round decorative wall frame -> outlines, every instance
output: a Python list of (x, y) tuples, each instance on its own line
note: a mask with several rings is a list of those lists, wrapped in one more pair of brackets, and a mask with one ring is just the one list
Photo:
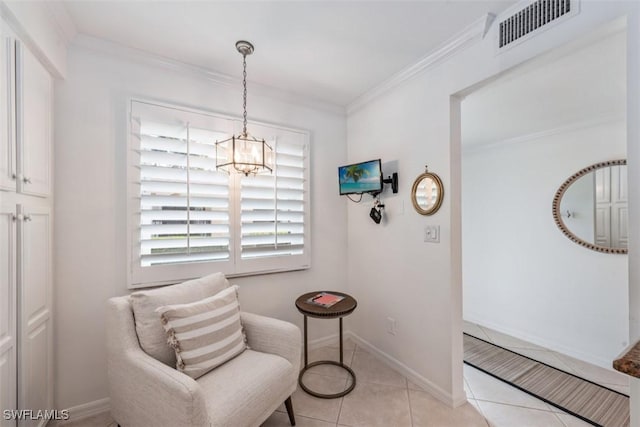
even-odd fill
[(425, 166), (425, 172), (419, 175), (414, 182), (411, 191), (411, 199), (413, 206), (417, 213), (427, 216), (433, 215), (438, 211), (442, 204), (444, 196), (444, 187), (440, 177), (436, 174), (428, 171)]

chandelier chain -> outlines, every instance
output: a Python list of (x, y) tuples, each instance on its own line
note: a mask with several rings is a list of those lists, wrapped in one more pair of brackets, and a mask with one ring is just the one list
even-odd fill
[(247, 86), (246, 79), (247, 75), (246, 68), (246, 55), (243, 54), (243, 112), (244, 110), (243, 117), (243, 134), (246, 135), (247, 133), (247, 111), (246, 107), (247, 99)]
[(243, 40), (236, 41), (236, 50), (243, 56), (243, 112), (242, 129), (241, 133), (236, 133), (221, 141), (216, 141), (215, 145), (216, 149), (216, 170), (221, 170), (230, 173), (234, 171), (246, 175), (244, 176), (255, 175), (261, 172), (268, 172), (273, 173), (273, 148), (265, 142), (264, 138), (259, 139), (249, 135), (247, 128), (248, 121), (247, 108), (247, 63), (246, 56), (252, 54), (254, 50), (253, 46), (250, 42)]

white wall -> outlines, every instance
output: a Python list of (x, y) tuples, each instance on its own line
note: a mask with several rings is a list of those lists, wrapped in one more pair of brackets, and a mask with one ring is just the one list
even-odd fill
[[(241, 86), (218, 84), (185, 70), (160, 68), (75, 46), (69, 50), (67, 78), (56, 85), (55, 104), (56, 173), (55, 180), (55, 220), (56, 384), (55, 390), (56, 408), (68, 408), (107, 397), (104, 321), (105, 302), (109, 297), (126, 294), (126, 193), (127, 99), (131, 96), (153, 99), (238, 116), (241, 106)], [(346, 124), (344, 115), (314, 109), (253, 94), (249, 83), (248, 111), (250, 119), (279, 124), (311, 131), (312, 266), (310, 270), (237, 279), (231, 281), (240, 285), (240, 297), (243, 310), (269, 315), (302, 325), (302, 317), (294, 307), (295, 298), (303, 293), (317, 289), (344, 289), (346, 282), (346, 205), (337, 193), (336, 176), (337, 166), (346, 162)], [(337, 324), (311, 320), (310, 340), (337, 333)]]
[[(611, 361), (626, 347), (628, 340), (628, 268), (627, 255), (605, 254), (589, 250), (574, 243), (564, 236), (554, 223), (551, 206), (554, 194), (563, 182), (580, 169), (601, 161), (626, 158), (626, 126), (623, 120), (532, 139), (525, 142), (499, 144), (464, 153), (462, 168), (463, 288), (465, 319), (596, 364), (610, 369)], [(563, 218), (573, 232), (572, 218)]]
[[(401, 191), (389, 206), (389, 222), (377, 227), (366, 216), (367, 206), (350, 205), (348, 211), (349, 249), (348, 289), (359, 301), (359, 307), (353, 315), (352, 331), (402, 366), (409, 367), (438, 397), (455, 406), (464, 401), (462, 374), (462, 316), (460, 211), (461, 187), (459, 100), (456, 96), (512, 67), (590, 32), (613, 19), (629, 14), (629, 21), (638, 21), (637, 4), (618, 2), (581, 2), (580, 14), (499, 55), (495, 53), (496, 20), (484, 39), (377, 96), (360, 108), (351, 110), (348, 119), (349, 162), (379, 157), (384, 161), (398, 160)], [(442, 178), (446, 190), (442, 209), (432, 217), (423, 217), (413, 212), (408, 200), (412, 180), (424, 170), (425, 164)], [(441, 225), (440, 244), (423, 243), (423, 229), (426, 224)], [(628, 59), (629, 70), (636, 69), (640, 56), (637, 40), (629, 35), (628, 46), (634, 46)], [(384, 323), (387, 316), (397, 319), (398, 330), (396, 336), (385, 333)], [(640, 161), (640, 151), (629, 150), (629, 162)], [(633, 270), (629, 281), (637, 287), (640, 276)], [(638, 218), (637, 204), (630, 203), (631, 218)], [(631, 239), (640, 239), (640, 230), (636, 229)], [(639, 143), (629, 133), (629, 145)], [(635, 104), (630, 107), (636, 114), (639, 110)], [(636, 89), (629, 97), (639, 97)], [(631, 251), (630, 260), (639, 255)], [(632, 192), (632, 197), (640, 198), (637, 192)], [(630, 183), (635, 172), (631, 171)]]

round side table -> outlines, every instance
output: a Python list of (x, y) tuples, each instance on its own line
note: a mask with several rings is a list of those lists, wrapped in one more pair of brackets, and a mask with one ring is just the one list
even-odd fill
[[(343, 363), (343, 318), (353, 312), (357, 306), (357, 302), (354, 298), (347, 294), (331, 291), (318, 291), (303, 294), (296, 300), (295, 304), (297, 308), (304, 316), (304, 366), (300, 372), (298, 381), (302, 389), (309, 394), (316, 397), (329, 399), (341, 397), (347, 394), (353, 390), (356, 384), (356, 376), (352, 369)], [(327, 319), (339, 318), (339, 362), (328, 360), (316, 361), (308, 364), (308, 345), (307, 322), (308, 317)], [(345, 390), (341, 392), (333, 394), (325, 394), (316, 392), (308, 388), (303, 381), (303, 374), (310, 368), (323, 364), (334, 365), (340, 367), (348, 372), (352, 379), (350, 386)], [(327, 308), (308, 302), (312, 298), (322, 292), (345, 297), (342, 300)]]

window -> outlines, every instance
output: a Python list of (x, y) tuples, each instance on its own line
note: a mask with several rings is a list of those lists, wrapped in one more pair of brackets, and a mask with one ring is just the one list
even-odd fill
[(131, 101), (131, 132), (129, 152), (129, 232), (130, 287), (139, 287), (171, 283), (219, 271), (231, 276), (302, 269), (309, 267), (309, 178), (308, 133), (262, 124), (249, 123), (249, 131), (268, 140), (275, 153), (275, 166), (273, 174), (249, 176), (216, 171), (215, 142), (226, 138), (239, 129), (242, 123), (229, 117), (140, 101)]

